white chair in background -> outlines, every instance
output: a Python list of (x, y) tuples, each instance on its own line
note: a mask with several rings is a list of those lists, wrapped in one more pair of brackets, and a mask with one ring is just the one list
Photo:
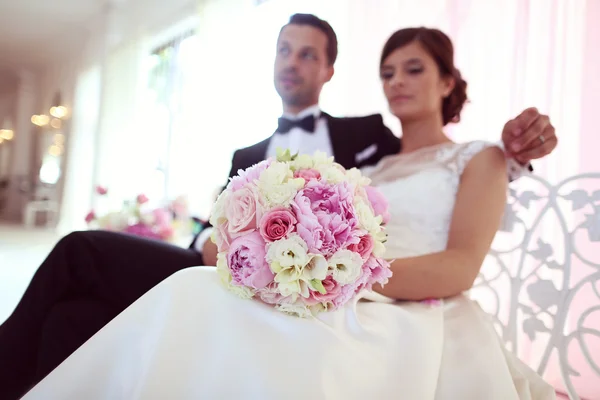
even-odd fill
[(595, 398), (600, 394), (600, 173), (589, 173), (570, 177), (555, 185), (535, 176), (521, 178), (511, 191), (503, 225), (494, 242), (491, 252), (471, 293), (471, 297), (478, 301), (484, 310), (491, 314), (499, 333), (507, 348), (521, 358), (570, 399)]
[(39, 185), (36, 189), (34, 193), (33, 199), (27, 202), (24, 207), (23, 214), (23, 223), (26, 228), (31, 228), (35, 227), (37, 214), (43, 212), (45, 215), (45, 226), (48, 228), (52, 228), (56, 226), (57, 219), (59, 211), (59, 205), (56, 199), (56, 190), (54, 186), (51, 187), (47, 186)]

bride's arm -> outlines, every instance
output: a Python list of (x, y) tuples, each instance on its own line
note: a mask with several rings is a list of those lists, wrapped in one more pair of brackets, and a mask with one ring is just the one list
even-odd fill
[(393, 276), (385, 287), (377, 286), (374, 290), (389, 297), (405, 300), (421, 300), (429, 298), (442, 298), (455, 295), (471, 288), (478, 274), (483, 261), (487, 254), (498, 228), (505, 208), (507, 187), (505, 155), (498, 147), (491, 147), (477, 154), (467, 165), (461, 177), (450, 227), (447, 250), (437, 253), (417, 257), (398, 259), (392, 263)]

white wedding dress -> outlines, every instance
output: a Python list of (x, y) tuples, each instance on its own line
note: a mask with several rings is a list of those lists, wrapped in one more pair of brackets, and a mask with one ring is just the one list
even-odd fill
[[(257, 301), (241, 299), (221, 286), (214, 267), (197, 267), (183, 270), (162, 282), (138, 300), (93, 337), (25, 396), (26, 400), (209, 399), (343, 399), (472, 400), (555, 399), (554, 390), (537, 375), (503, 347), (487, 315), (472, 301), (461, 295), (436, 304), (397, 302), (373, 293), (365, 293), (340, 310), (305, 319), (289, 316)], [(460, 175), (470, 158), (489, 144), (480, 141), (464, 144), (446, 144), (386, 158), (367, 172), (390, 201), (391, 220), (388, 225), (387, 259), (421, 255), (444, 250)]]

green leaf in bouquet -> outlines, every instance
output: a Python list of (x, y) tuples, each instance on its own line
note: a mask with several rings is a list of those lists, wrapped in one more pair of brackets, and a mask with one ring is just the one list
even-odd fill
[(292, 155), (289, 149), (283, 149), (278, 147), (276, 150), (276, 157), (277, 161), (282, 162), (290, 162), (295, 160), (298, 155), (298, 153), (296, 153)]
[(309, 281), (312, 288), (322, 294), (326, 294), (327, 293), (321, 281), (317, 279), (313, 279)]

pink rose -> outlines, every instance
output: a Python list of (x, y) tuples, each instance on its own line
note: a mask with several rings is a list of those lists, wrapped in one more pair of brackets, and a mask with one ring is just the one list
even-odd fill
[(139, 194), (136, 198), (137, 203), (141, 205), (142, 204), (144, 204), (149, 201), (148, 197), (147, 196), (143, 194)]
[(374, 246), (374, 241), (371, 235), (367, 234), (358, 237), (358, 243), (351, 243), (348, 247), (348, 249), (359, 254), (363, 260), (367, 260), (370, 256), (373, 250)]
[(258, 203), (258, 195), (253, 187), (247, 186), (231, 193), (227, 206), (225, 210), (225, 215), (229, 223), (229, 233), (232, 238), (237, 237), (257, 227), (257, 222), (262, 216), (260, 210), (262, 209)]
[(325, 303), (329, 302), (333, 303), (336, 298), (340, 296), (341, 292), (341, 286), (335, 281), (331, 275), (329, 275), (321, 282), (326, 292), (326, 294), (311, 290), (309, 298), (305, 300), (307, 305), (313, 305), (321, 303)]
[(380, 215), (383, 219), (383, 223), (385, 224), (390, 220), (390, 215), (388, 210), (389, 206), (388, 202), (384, 195), (376, 188), (372, 186), (366, 186), (365, 189), (369, 202), (370, 202), (376, 216)]
[(295, 171), (294, 176), (296, 178), (302, 178), (307, 182), (311, 180), (318, 180), (321, 178), (321, 174), (317, 170), (313, 169), (303, 169)]
[(239, 237), (232, 242), (227, 254), (227, 263), (232, 276), (232, 284), (240, 286), (245, 286), (260, 290), (273, 281), (274, 276), (265, 258), (266, 252), (265, 248), (266, 244), (260, 233), (256, 231)]
[(96, 219), (96, 216), (94, 211), (92, 210), (86, 215), (85, 220), (88, 224), (92, 221)]
[(249, 183), (253, 183), (258, 180), (262, 172), (269, 167), (272, 161), (271, 159), (267, 159), (256, 164), (250, 167), (245, 170), (238, 170), (237, 175), (232, 178), (228, 186), (230, 188), (234, 191), (238, 190), (245, 186)]
[(282, 207), (273, 209), (263, 216), (260, 223), (260, 232), (265, 240), (272, 242), (284, 238), (290, 233), (294, 231), (297, 220), (293, 213), (289, 210)]
[(106, 195), (108, 191), (108, 189), (102, 186), (98, 185), (97, 185), (95, 189), (97, 194), (102, 195)]

